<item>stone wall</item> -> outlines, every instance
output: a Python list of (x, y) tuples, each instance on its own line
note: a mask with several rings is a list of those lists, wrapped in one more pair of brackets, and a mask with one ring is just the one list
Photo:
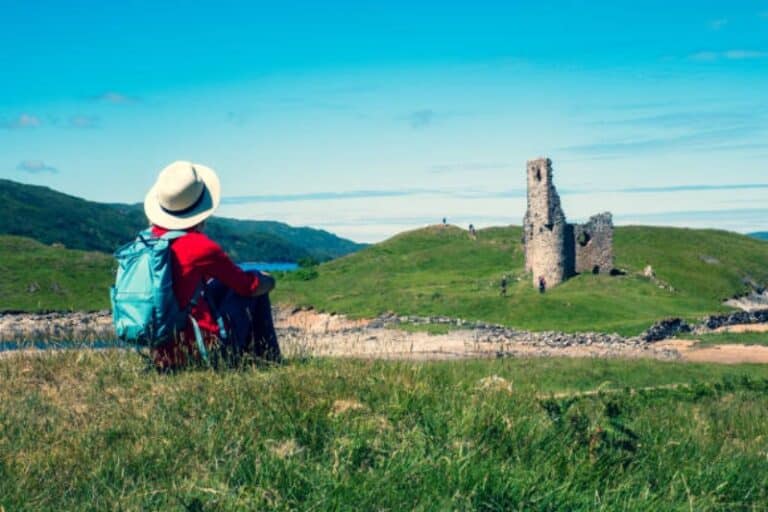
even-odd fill
[(613, 226), (611, 213), (605, 212), (600, 214), (592, 216), (586, 224), (573, 225), (573, 246), (575, 250), (575, 273), (608, 274), (614, 268), (613, 247)]
[(555, 286), (567, 278), (566, 243), (567, 225), (565, 215), (561, 207), (560, 199), (552, 180), (551, 159), (541, 158), (527, 162), (528, 205), (524, 221), (524, 235), (526, 270), (531, 272), (534, 286), (538, 286), (540, 276), (545, 279), (547, 287)]

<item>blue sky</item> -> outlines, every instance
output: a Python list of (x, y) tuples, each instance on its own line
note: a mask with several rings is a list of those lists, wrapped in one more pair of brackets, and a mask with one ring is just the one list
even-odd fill
[(525, 209), (525, 160), (543, 155), (553, 158), (556, 180), (569, 219), (581, 220), (598, 211), (611, 210), (617, 222), (717, 227), (741, 231), (768, 230), (768, 0), (729, 2), (607, 2), (589, 1), (531, 2), (258, 2), (3, 2), (0, 29), (0, 177), (48, 186), (89, 199), (108, 202), (140, 202), (161, 167), (179, 158), (214, 166), (223, 180), (222, 215), (320, 227), (357, 240), (373, 241), (447, 217), (454, 224), (481, 226), (520, 223)]

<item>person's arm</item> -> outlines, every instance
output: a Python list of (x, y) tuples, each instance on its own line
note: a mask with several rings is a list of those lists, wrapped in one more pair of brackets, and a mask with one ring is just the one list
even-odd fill
[(205, 276), (215, 278), (239, 295), (244, 296), (262, 295), (274, 289), (275, 281), (273, 277), (257, 272), (245, 272), (230, 259), (220, 246), (204, 235), (198, 234), (195, 241), (196, 250), (195, 265), (200, 267)]

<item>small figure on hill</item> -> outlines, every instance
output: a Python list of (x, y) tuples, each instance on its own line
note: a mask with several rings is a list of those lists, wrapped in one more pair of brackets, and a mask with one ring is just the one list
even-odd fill
[(448, 218), (444, 217), (442, 219), (442, 225), (445, 226), (447, 225), (447, 219)]
[(469, 224), (469, 234), (471, 238), (476, 239), (476, 230), (473, 224)]
[(500, 294), (501, 296), (505, 296), (507, 295), (507, 291), (508, 279), (507, 275), (503, 275), (500, 284)]
[(545, 276), (539, 276), (538, 283), (538, 287), (539, 291), (541, 294), (545, 293), (546, 289), (546, 281), (544, 277)]
[(155, 365), (160, 370), (174, 369), (207, 358), (207, 350), (212, 349), (223, 356), (230, 363), (236, 363), (245, 355), (277, 363), (282, 359), (273, 323), (269, 293), (275, 286), (275, 279), (267, 273), (255, 271), (246, 272), (233, 262), (220, 246), (203, 233), (205, 222), (219, 205), (221, 195), (220, 182), (214, 170), (202, 165), (188, 162), (174, 162), (161, 171), (155, 184), (146, 195), (144, 206), (145, 213), (151, 224), (151, 229), (139, 236), (146, 243), (162, 238), (169, 242), (173, 295), (181, 311), (187, 314), (178, 330), (174, 329), (169, 339), (158, 346), (150, 345)]

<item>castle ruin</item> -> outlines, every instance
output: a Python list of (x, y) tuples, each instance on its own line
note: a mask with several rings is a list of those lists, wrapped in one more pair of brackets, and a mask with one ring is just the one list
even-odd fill
[(525, 245), (525, 261), (526, 271), (531, 273), (534, 286), (538, 287), (542, 278), (547, 288), (555, 286), (578, 273), (610, 273), (613, 269), (613, 226), (611, 213), (607, 212), (592, 216), (586, 224), (568, 224), (556, 189), (553, 182), (551, 159), (541, 158), (527, 162), (527, 209), (523, 223), (523, 241)]

